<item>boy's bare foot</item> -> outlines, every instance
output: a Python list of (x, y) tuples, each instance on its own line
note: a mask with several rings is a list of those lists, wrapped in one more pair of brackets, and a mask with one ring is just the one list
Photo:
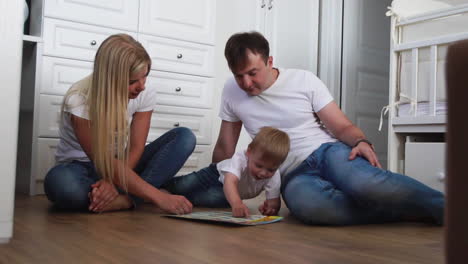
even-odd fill
[(133, 204), (131, 199), (126, 195), (122, 194), (120, 194), (111, 202), (104, 207), (100, 212), (106, 212), (113, 211), (124, 210), (132, 208)]

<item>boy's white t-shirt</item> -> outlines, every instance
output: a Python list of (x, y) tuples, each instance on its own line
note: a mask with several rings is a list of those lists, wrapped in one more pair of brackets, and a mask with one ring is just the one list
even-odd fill
[(333, 100), (332, 96), (322, 81), (309, 71), (294, 69), (280, 69), (278, 79), (267, 89), (257, 96), (250, 96), (240, 88), (233, 77), (229, 78), (224, 87), (220, 109), (219, 117), (223, 120), (230, 122), (242, 121), (247, 132), (253, 139), (262, 126), (271, 126), (286, 132), (290, 138), (290, 151), (286, 160), (279, 169), (283, 177), (295, 168), (323, 143), (338, 141), (318, 121), (314, 114), (319, 111)]
[(222, 161), (217, 164), (217, 168), (220, 175), (219, 181), (224, 184), (224, 173), (228, 172), (233, 174), (239, 178), (238, 187), (238, 191), (241, 199), (248, 199), (256, 197), (265, 189), (266, 199), (271, 199), (278, 198), (280, 194), (281, 179), (279, 170), (276, 171), (274, 175), (270, 178), (257, 180), (248, 173), (247, 164), (247, 157), (245, 151), (239, 151), (234, 154), (232, 158)]
[[(81, 147), (76, 137), (71, 121), (70, 114), (89, 120), (88, 108), (85, 103), (86, 101), (86, 97), (79, 94), (73, 94), (68, 99), (64, 107), (64, 112), (61, 119), (62, 125), (59, 132), (60, 138), (56, 153), (56, 163), (62, 163), (74, 160), (83, 161), (89, 161), (88, 157)], [(156, 90), (149, 87), (147, 87), (134, 99), (130, 99), (128, 103), (128, 115), (129, 125), (131, 123), (133, 116), (136, 112), (144, 112), (151, 111), (154, 109), (156, 102)], [(72, 87), (77, 88), (91, 85), (92, 76), (91, 75), (73, 84)]]

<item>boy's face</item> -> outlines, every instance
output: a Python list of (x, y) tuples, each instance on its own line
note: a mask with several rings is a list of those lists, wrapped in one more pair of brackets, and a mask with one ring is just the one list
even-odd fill
[(253, 150), (249, 148), (247, 151), (248, 163), (247, 167), (249, 174), (258, 180), (270, 178), (274, 175), (280, 164), (275, 163), (269, 160), (266, 160), (262, 158), (263, 153), (260, 151)]
[(261, 94), (265, 90), (271, 86), (275, 80), (273, 72), (272, 63), (272, 57), (269, 57), (266, 63), (260, 54), (255, 54), (248, 50), (246, 54), (247, 58), (245, 67), (233, 71), (233, 74), (237, 83), (241, 89), (251, 96), (255, 96)]

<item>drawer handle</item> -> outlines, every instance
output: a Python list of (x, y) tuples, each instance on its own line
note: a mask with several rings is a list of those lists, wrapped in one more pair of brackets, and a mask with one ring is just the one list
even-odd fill
[(181, 87), (177, 87), (175, 90), (176, 92), (180, 92), (181, 91)]
[(180, 59), (184, 56), (182, 54), (178, 54), (177, 57), (179, 59)]
[(91, 46), (94, 46), (98, 43), (94, 40), (93, 40), (90, 42)]
[(445, 173), (443, 172), (439, 172), (437, 176), (438, 181), (440, 182), (444, 182), (445, 180)]
[(172, 125), (175, 127), (179, 127), (180, 126), (179, 122), (177, 122)]

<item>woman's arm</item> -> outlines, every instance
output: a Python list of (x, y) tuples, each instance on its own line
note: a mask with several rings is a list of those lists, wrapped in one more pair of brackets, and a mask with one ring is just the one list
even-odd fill
[[(170, 195), (162, 192), (145, 181), (138, 175), (127, 165), (123, 171), (126, 175), (128, 192), (146, 200), (150, 201), (162, 209), (171, 213), (179, 214), (188, 213), (192, 211), (192, 205), (185, 197), (176, 195)], [(73, 115), (71, 115), (71, 119), (75, 134), (81, 146), (90, 159), (92, 160), (92, 151), (91, 130), (90, 121)], [(103, 189), (103, 192), (93, 190), (91, 194), (92, 196), (90, 210), (98, 211), (114, 199), (116, 199), (110, 193), (109, 189)], [(119, 173), (123, 172), (117, 169), (116, 168), (113, 183), (122, 188), (119, 175)], [(114, 159), (113, 167), (118, 168), (122, 166), (122, 161)]]
[(247, 207), (242, 201), (239, 194), (238, 189), (238, 179), (234, 174), (230, 173), (225, 173), (224, 176), (224, 182), (223, 189), (226, 197), (232, 209), (232, 213), (234, 217), (249, 217), (250, 213), (249, 214), (249, 209)]
[(133, 118), (130, 129), (131, 130), (129, 148), (128, 166), (133, 169), (135, 168), (139, 161), (144, 150), (149, 130), (151, 121), (152, 111), (148, 111), (146, 112), (136, 112), (133, 116)]

